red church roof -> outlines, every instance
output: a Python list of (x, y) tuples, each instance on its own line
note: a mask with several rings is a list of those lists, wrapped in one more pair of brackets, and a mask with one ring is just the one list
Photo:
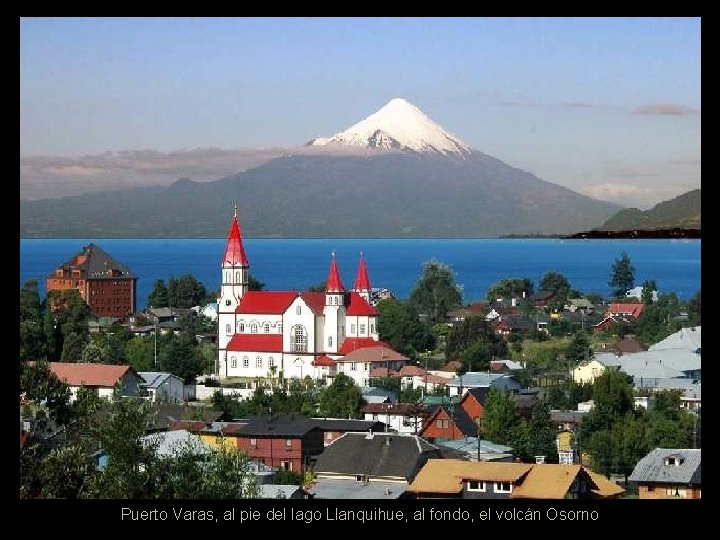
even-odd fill
[(377, 341), (371, 338), (346, 337), (339, 350), (339, 354), (345, 355), (352, 352), (352, 351), (368, 347), (383, 347), (390, 348), (389, 344), (383, 341)]
[(253, 314), (281, 314), (285, 312), (295, 298), (297, 297), (298, 293), (293, 291), (247, 291), (236, 310), (236, 313)]
[(334, 253), (333, 252), (330, 269), (326, 287), (326, 292), (344, 292), (344, 287), (341, 280), (337, 264)]
[(325, 293), (321, 292), (301, 292), (300, 295), (313, 312), (318, 315), (322, 315), (323, 313), (325, 302)]
[(235, 214), (228, 236), (227, 243), (223, 259), (223, 264), (230, 264), (235, 265), (248, 266), (248, 262), (242, 242), (242, 237), (236, 214)]
[(361, 255), (357, 275), (354, 285), (354, 289), (358, 291), (363, 291), (371, 289), (370, 282), (367, 269), (364, 258), (361, 253)]
[(332, 367), (336, 365), (336, 362), (331, 358), (327, 356), (324, 355), (319, 357), (312, 361), (312, 365), (315, 366), (323, 366)]
[(235, 334), (227, 346), (227, 350), (234, 351), (269, 352), (282, 352), (282, 335), (276, 334)]
[(375, 308), (368, 304), (366, 300), (356, 292), (350, 292), (350, 301), (347, 309), (346, 314), (350, 316), (375, 316), (378, 314)]

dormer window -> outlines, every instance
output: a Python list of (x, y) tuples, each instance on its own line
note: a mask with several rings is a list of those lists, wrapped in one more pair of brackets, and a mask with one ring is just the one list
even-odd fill
[(679, 466), (683, 464), (685, 459), (681, 456), (668, 456), (665, 460), (665, 465), (668, 466)]

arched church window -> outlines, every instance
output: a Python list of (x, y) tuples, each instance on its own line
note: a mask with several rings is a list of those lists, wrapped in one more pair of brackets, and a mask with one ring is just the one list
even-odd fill
[(305, 329), (302, 325), (294, 325), (291, 330), (291, 347), (293, 352), (307, 352), (308, 338), (307, 333)]

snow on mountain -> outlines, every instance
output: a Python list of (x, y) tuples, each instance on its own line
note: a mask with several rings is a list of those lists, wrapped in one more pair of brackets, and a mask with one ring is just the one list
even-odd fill
[(471, 148), (461, 140), (445, 130), (416, 107), (402, 98), (396, 98), (391, 100), (381, 109), (347, 129), (329, 138), (319, 137), (309, 142), (307, 146), (344, 145), (374, 148), (409, 150), (425, 153), (439, 153), (445, 155), (466, 155), (472, 152)]

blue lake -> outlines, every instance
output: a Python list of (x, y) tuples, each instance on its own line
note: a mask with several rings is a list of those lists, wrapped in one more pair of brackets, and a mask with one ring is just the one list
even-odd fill
[[(271, 290), (302, 290), (326, 280), (331, 253), (335, 251), (345, 287), (352, 287), (360, 252), (365, 254), (372, 286), (390, 288), (399, 298), (406, 298), (421, 274), (423, 262), (433, 259), (448, 264), (455, 272), (466, 302), (484, 298), (489, 286), (504, 277), (527, 277), (537, 285), (544, 272), (557, 271), (565, 275), (577, 290), (605, 295), (610, 294), (609, 279), (613, 261), (626, 251), (635, 267), (636, 285), (653, 278), (661, 291), (674, 291), (681, 299), (689, 299), (700, 287), (701, 261), (701, 240), (571, 240), (549, 239), (282, 239), (246, 239), (244, 243), (252, 274)], [(90, 242), (97, 244), (120, 262), (130, 267), (138, 276), (138, 309), (142, 309), (155, 280), (191, 273), (210, 290), (219, 289), (220, 277), (219, 265), (225, 248), (225, 239), (20, 239), (20, 284), (31, 278), (38, 278), (44, 295), (44, 277)]]

